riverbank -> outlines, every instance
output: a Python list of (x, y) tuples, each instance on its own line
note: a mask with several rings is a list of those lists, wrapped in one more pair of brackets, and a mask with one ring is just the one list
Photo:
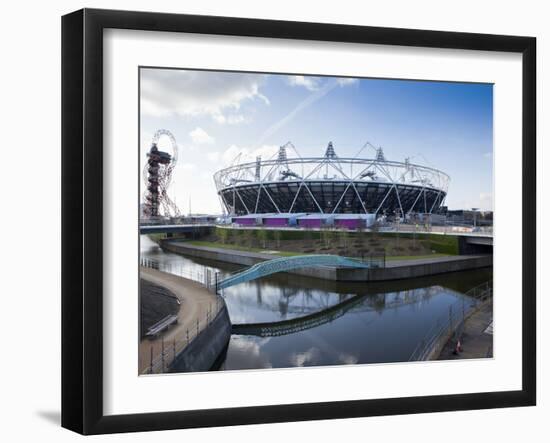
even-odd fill
[[(186, 244), (192, 246), (207, 247), (221, 249), (227, 249), (233, 251), (253, 252), (267, 254), (280, 257), (289, 257), (298, 255), (313, 254), (332, 254), (339, 255), (340, 250), (328, 250), (318, 249), (320, 250), (306, 249), (301, 252), (276, 249), (260, 248), (251, 247), (240, 245), (218, 243), (209, 241), (199, 240), (186, 240)], [(428, 254), (405, 255), (397, 256), (386, 256), (385, 261), (398, 260), (405, 260), (425, 258), (447, 257), (451, 255), (433, 252)], [(343, 250), (351, 253), (350, 257), (355, 258), (361, 257), (361, 255), (354, 255), (352, 250)], [(383, 251), (378, 253), (378, 255), (383, 254)], [(369, 256), (368, 252), (365, 256)]]
[[(236, 370), (398, 362), (406, 362), (419, 343), (434, 329), (438, 320), (447, 318), (450, 305), (457, 314), (463, 295), (470, 289), (492, 279), (492, 269), (487, 268), (408, 279), (374, 282), (352, 282), (325, 280), (285, 273), (278, 273), (224, 290), (225, 302), (235, 327), (227, 347), (222, 350), (212, 369), (227, 371)], [(169, 272), (202, 282), (207, 270), (211, 270), (211, 281), (217, 271), (221, 277), (246, 266), (222, 261), (210, 260), (164, 250), (143, 235), (140, 243), (142, 259)]]
[(435, 358), (437, 360), (451, 360), (462, 359), (489, 358), (493, 358), (493, 308), (492, 299), (485, 303), (469, 317), (465, 320), (460, 339), (462, 352), (455, 353), (456, 345), (456, 340), (453, 336), (448, 340), (439, 353)]
[[(177, 315), (177, 323), (172, 326), (154, 338), (141, 340), (139, 346), (139, 374), (169, 372), (174, 361), (186, 361), (179, 366), (191, 365), (193, 371), (204, 371), (209, 370), (212, 364), (208, 355), (200, 356), (193, 352), (190, 345), (200, 339), (202, 347), (209, 348), (217, 357), (229, 340), (231, 328), (224, 301), (221, 297), (208, 291), (205, 287), (198, 283), (175, 275), (166, 273), (153, 269), (140, 267), (140, 278), (153, 285), (164, 288), (176, 297), (181, 305)], [(215, 334), (213, 330), (221, 332)]]
[[(290, 271), (288, 273), (334, 281), (383, 281), (413, 278), (452, 272), (482, 268), (492, 266), (492, 255), (465, 255), (463, 256), (441, 256), (402, 260), (392, 260), (386, 262), (386, 266), (382, 268), (360, 269), (327, 267), (305, 268)], [(159, 245), (163, 250), (188, 256), (237, 264), (248, 267), (260, 262), (272, 259), (278, 255), (257, 252), (233, 250), (233, 249), (198, 246), (182, 241), (166, 239), (160, 241)]]

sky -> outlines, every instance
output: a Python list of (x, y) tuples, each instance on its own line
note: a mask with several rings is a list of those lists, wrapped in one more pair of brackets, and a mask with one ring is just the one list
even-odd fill
[[(451, 209), (479, 208), (483, 210), (493, 210), (493, 88), (491, 84), (482, 84), (270, 74), (149, 68), (140, 68), (140, 161), (143, 170), (153, 135), (158, 129), (170, 130), (178, 144), (179, 158), (168, 193), (184, 214), (191, 213), (222, 213), (213, 178), (214, 172), (230, 165), (238, 154), (251, 160), (260, 155), (267, 160), (282, 145), (290, 141), (303, 156), (322, 156), (328, 143), (332, 142), (337, 155), (353, 158), (366, 142), (382, 147), (388, 160), (403, 161), (408, 157), (412, 162), (440, 169), (451, 177), (446, 204)], [(170, 151), (168, 137), (161, 137), (158, 148)], [(364, 150), (361, 155), (372, 159), (374, 151)]]

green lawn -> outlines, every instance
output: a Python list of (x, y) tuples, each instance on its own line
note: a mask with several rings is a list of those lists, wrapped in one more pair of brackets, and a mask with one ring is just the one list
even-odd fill
[(223, 249), (243, 251), (248, 252), (267, 253), (271, 253), (273, 251), (272, 255), (289, 256), (302, 255), (296, 252), (280, 251), (275, 251), (272, 249), (267, 249), (255, 248), (237, 245), (218, 243), (219, 242), (197, 241), (189, 241), (185, 243), (196, 246), (209, 247)]
[[(243, 251), (247, 252), (268, 253), (275, 256), (285, 256), (308, 255), (304, 253), (284, 251), (276, 251), (272, 249), (265, 249), (248, 247), (239, 245), (225, 244), (216, 242), (202, 241), (197, 240), (195, 241), (188, 241), (185, 243), (192, 245), (202, 247), (209, 247), (223, 249)], [(430, 254), (407, 256), (386, 256), (386, 261), (395, 260), (407, 260), (427, 258), (444, 257), (450, 254), (434, 253)]]

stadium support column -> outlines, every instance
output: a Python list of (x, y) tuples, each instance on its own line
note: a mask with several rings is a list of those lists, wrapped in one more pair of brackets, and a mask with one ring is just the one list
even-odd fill
[(260, 181), (261, 177), (261, 156), (257, 156), (256, 158), (255, 175), (255, 179), (258, 183)]

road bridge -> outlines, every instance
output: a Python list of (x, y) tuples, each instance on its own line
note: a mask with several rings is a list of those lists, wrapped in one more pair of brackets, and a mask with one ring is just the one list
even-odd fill
[(458, 237), (459, 241), (459, 250), (460, 254), (488, 254), (493, 252), (493, 236), (485, 235), (463, 235)]
[(194, 224), (172, 224), (170, 225), (140, 224), (139, 228), (140, 234), (153, 234), (164, 233), (169, 235), (174, 234), (205, 234), (209, 232), (216, 225), (208, 223), (198, 223)]

